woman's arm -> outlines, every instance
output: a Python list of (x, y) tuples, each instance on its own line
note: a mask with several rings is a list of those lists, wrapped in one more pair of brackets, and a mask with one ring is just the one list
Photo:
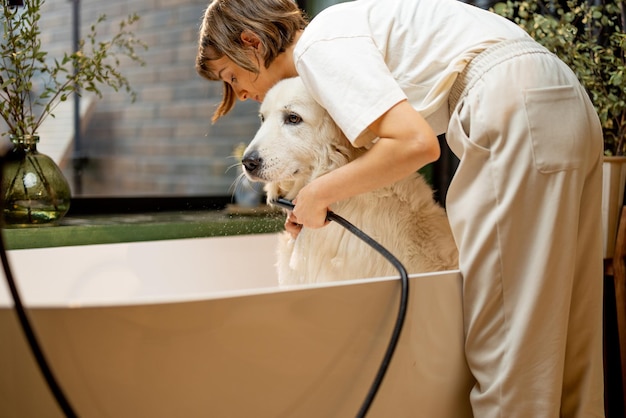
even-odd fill
[(319, 228), (326, 224), (325, 218), (329, 206), (338, 201), (391, 184), (409, 175), (429, 163), (439, 158), (440, 150), (436, 135), (423, 117), (405, 100), (398, 103), (368, 127), (380, 138), (372, 148), (355, 160), (313, 181), (301, 190), (294, 201), (296, 207), (293, 213), (298, 223), (309, 228)]

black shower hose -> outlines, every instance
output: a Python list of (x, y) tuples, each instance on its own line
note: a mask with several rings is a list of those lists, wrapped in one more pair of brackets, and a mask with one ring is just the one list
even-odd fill
[[(408, 273), (402, 263), (392, 254), (380, 244), (344, 218), (329, 210), (326, 219), (337, 223), (366, 243), (379, 253), (397, 269), (400, 275), (401, 283), (401, 289), (398, 315), (386, 350), (374, 380), (360, 409), (357, 414), (357, 418), (361, 418), (365, 417), (381, 385), (396, 348), (404, 322), (407, 310), (409, 289)], [(291, 201), (283, 199), (278, 199), (271, 202), (271, 203), (289, 210), (293, 210), (295, 206)]]
[[(401, 291), (399, 309), (397, 317), (390, 340), (376, 375), (364, 400), (357, 414), (357, 418), (365, 417), (372, 404), (381, 385), (396, 348), (406, 315), (408, 300), (408, 274), (401, 262), (392, 254), (377, 242), (345, 219), (329, 210), (327, 220), (336, 222), (362, 240), (382, 255), (398, 270), (401, 280)], [(75, 418), (77, 415), (68, 400), (55, 378), (50, 368), (31, 325), (21, 300), (8, 260), (3, 236), (0, 232), (0, 255), (5, 275), (14, 303), (14, 308), (31, 351), (44, 378), (58, 405), (67, 418)], [(282, 199), (271, 202), (286, 209), (293, 210), (294, 206), (292, 202)], [(2, 173), (2, 164), (0, 164), (0, 184)]]
[[(50, 368), (26, 313), (11, 270), (6, 252), (6, 247), (1, 227), (0, 230), (0, 256), (5, 276), (14, 304), (14, 309), (18, 317), (18, 319), (29, 346), (39, 368), (48, 386), (60, 408), (67, 418), (73, 418), (77, 416), (58, 383)], [(2, 178), (5, 160), (5, 155), (0, 155), (0, 184), (2, 184)], [(0, 198), (0, 212), (4, 209), (4, 199)]]

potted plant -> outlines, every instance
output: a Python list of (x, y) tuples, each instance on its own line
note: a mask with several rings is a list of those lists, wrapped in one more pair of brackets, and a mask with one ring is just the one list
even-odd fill
[(583, 0), (547, 1), (510, 0), (493, 5), (493, 11), (512, 20), (524, 29), (536, 40), (558, 56), (573, 70), (588, 92), (600, 119), (603, 128), (605, 157), (603, 171), (603, 228), (605, 237), (604, 258), (612, 258), (619, 215), (624, 202), (624, 189), (626, 181), (626, 3), (622, 0), (606, 0), (592, 4)]
[(102, 97), (100, 86), (108, 86), (115, 90), (124, 89), (134, 98), (135, 94), (128, 81), (118, 70), (119, 58), (125, 56), (142, 65), (144, 61), (134, 52), (137, 45), (146, 48), (127, 27), (139, 19), (137, 15), (132, 15), (120, 22), (119, 29), (110, 39), (103, 41), (97, 38), (97, 26), (107, 18), (103, 14), (92, 27), (86, 38), (80, 41), (78, 50), (53, 59), (48, 58), (48, 53), (42, 49), (39, 24), (42, 6), (46, 0), (22, 0), (23, 6), (12, 6), (8, 0), (1, 0), (2, 4), (2, 18), (3, 36), (0, 45), (2, 56), (0, 62), (0, 112), (5, 126), (0, 135), (11, 140), (12, 146), (5, 159), (2, 186), (3, 216), (5, 225), (54, 224), (68, 211), (70, 196), (69, 186), (56, 164), (48, 157), (37, 152), (38, 129), (46, 118), (53, 117), (56, 106), (72, 95), (86, 91)]

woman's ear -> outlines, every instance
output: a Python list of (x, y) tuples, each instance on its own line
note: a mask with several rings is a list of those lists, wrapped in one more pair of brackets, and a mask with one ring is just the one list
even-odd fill
[(241, 36), (242, 44), (246, 47), (251, 47), (256, 50), (257, 50), (261, 44), (260, 38), (255, 34), (248, 30), (246, 30), (241, 33), (240, 38)]

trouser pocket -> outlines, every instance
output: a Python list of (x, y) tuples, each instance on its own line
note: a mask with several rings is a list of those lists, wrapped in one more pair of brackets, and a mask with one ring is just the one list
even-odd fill
[(589, 123), (586, 110), (576, 88), (572, 86), (560, 86), (555, 87), (536, 89), (529, 89), (524, 91), (524, 98), (528, 121), (534, 163), (537, 170), (543, 173), (547, 173), (580, 168), (584, 157), (585, 143), (587, 136), (580, 133), (589, 131)]

